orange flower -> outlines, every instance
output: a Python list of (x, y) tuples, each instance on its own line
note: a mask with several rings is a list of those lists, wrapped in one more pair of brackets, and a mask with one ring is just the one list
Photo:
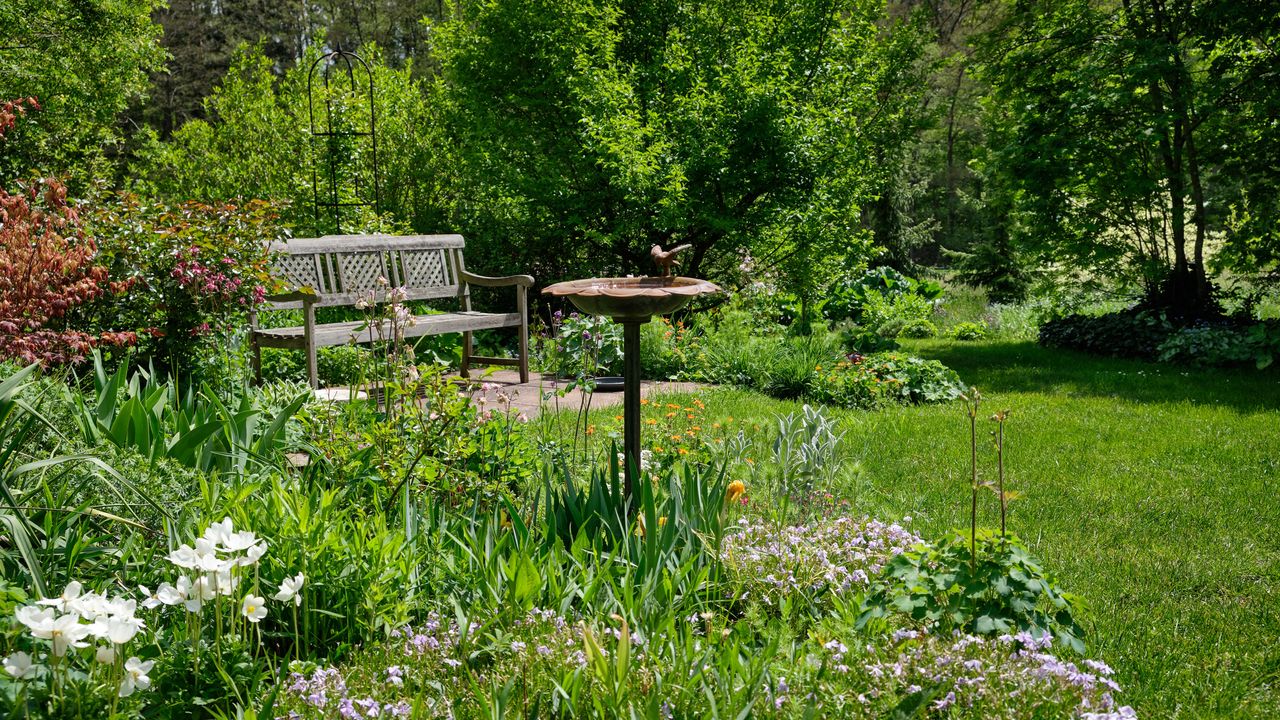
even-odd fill
[(593, 435), (595, 432), (595, 426), (593, 425), (588, 425), (588, 426), (585, 432), (587, 436)]
[(674, 411), (666, 413), (665, 417), (670, 418), (674, 418), (676, 414)]
[(646, 424), (651, 425), (655, 425), (657, 424), (657, 420), (652, 418), (650, 418), (645, 421)]
[(686, 419), (692, 420), (696, 417), (691, 413), (687, 413), (689, 414), (686, 414)]
[(681, 455), (687, 455), (689, 451), (688, 450), (688, 449), (684, 447), (680, 447), (677, 452)]
[(731, 503), (737, 501), (746, 491), (745, 485), (742, 481), (736, 480), (728, 485), (726, 496), (726, 501)]
[(650, 401), (646, 398), (642, 398), (639, 403), (643, 406), (644, 405), (648, 405)]

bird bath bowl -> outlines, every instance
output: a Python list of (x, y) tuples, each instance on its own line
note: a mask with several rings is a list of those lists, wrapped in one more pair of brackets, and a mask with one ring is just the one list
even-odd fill
[(556, 283), (544, 289), (542, 294), (568, 298), (579, 310), (592, 315), (607, 316), (624, 326), (624, 407), (625, 493), (630, 499), (633, 485), (633, 476), (638, 468), (640, 452), (640, 326), (656, 315), (665, 315), (681, 308), (698, 295), (722, 292), (718, 286), (705, 280), (683, 277), (592, 278)]
[(720, 288), (709, 281), (684, 277), (647, 277), (594, 278), (561, 282), (543, 289), (544, 294), (568, 298), (579, 309), (589, 314), (609, 317), (620, 323), (634, 322), (647, 323), (652, 316), (668, 314), (681, 308), (698, 295), (720, 292)]

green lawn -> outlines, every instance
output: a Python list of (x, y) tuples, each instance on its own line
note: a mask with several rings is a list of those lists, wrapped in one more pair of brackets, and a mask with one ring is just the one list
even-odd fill
[[(911, 350), (949, 364), (986, 397), (983, 418), (998, 409), (1012, 409), (1007, 435), (1009, 484), (1026, 495), (1012, 506), (1010, 525), (1058, 575), (1064, 587), (1084, 596), (1091, 605), (1089, 653), (1114, 665), (1125, 691), (1121, 701), (1135, 706), (1143, 718), (1280, 717), (1280, 550), (1280, 372), (1200, 371), (1045, 350), (1031, 343), (913, 342)], [(888, 520), (912, 515), (915, 529), (931, 536), (968, 523), (968, 429), (961, 404), (847, 413), (847, 451), (863, 466), (865, 481), (856, 507)], [(795, 406), (750, 393), (719, 390), (706, 398), (708, 413), (763, 420)], [(993, 497), (983, 522), (995, 523)]]

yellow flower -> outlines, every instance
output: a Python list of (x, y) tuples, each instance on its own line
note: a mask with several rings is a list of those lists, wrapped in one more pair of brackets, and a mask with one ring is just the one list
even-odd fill
[(652, 418), (650, 418), (645, 421), (646, 424), (651, 425), (655, 425), (657, 424), (657, 420)]
[(666, 516), (660, 516), (658, 519), (658, 525), (661, 529), (661, 527), (665, 527), (667, 520)]
[(726, 502), (734, 502), (740, 498), (746, 491), (745, 485), (742, 481), (736, 480), (728, 484)]

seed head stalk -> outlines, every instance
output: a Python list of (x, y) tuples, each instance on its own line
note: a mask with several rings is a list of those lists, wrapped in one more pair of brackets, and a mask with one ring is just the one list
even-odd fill
[(976, 456), (977, 443), (976, 438), (976, 420), (981, 398), (979, 391), (975, 388), (971, 388), (967, 412), (970, 420), (971, 438), (971, 508), (970, 557), (971, 571), (976, 570), (976, 522), (978, 493), (979, 489)]

